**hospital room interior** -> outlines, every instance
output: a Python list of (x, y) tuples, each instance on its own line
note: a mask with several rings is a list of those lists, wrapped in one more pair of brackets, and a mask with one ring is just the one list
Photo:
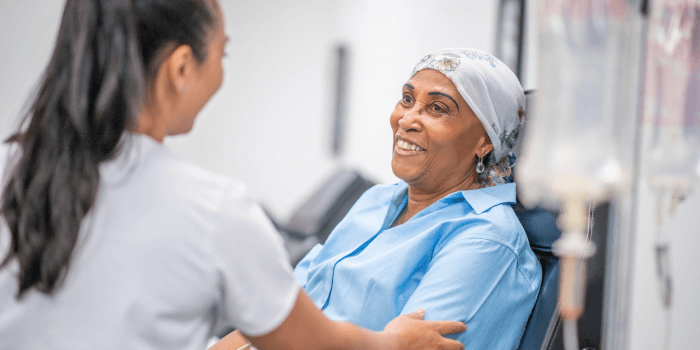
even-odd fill
[[(516, 74), (524, 92), (527, 112), (519, 140), (511, 149), (517, 160), (513, 168), (518, 203), (512, 205), (543, 271), (539, 294), (521, 336), (517, 349), (651, 349), (700, 349), (700, 256), (695, 249), (700, 243), (700, 1), (654, 0), (339, 0), (255, 1), (219, 0), (228, 38), (222, 86), (199, 114), (190, 133), (165, 138), (164, 145), (176, 155), (207, 170), (242, 181), (281, 236), (292, 268), (316, 245), (323, 244), (363, 193), (376, 185), (400, 182), (392, 170), (393, 137), (390, 117), (415, 64), (429, 54), (448, 48), (467, 48), (491, 54)], [(0, 137), (5, 140), (16, 131), (53, 50), (65, 1), (59, 0), (1, 0), (0, 15)], [(230, 328), (215, 333), (208, 345), (234, 330)]]

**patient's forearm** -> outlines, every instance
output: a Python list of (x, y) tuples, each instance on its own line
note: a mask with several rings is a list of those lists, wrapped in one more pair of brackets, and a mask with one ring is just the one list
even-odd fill
[(248, 340), (237, 330), (230, 333), (209, 349), (212, 350), (236, 350), (245, 345), (248, 344)]

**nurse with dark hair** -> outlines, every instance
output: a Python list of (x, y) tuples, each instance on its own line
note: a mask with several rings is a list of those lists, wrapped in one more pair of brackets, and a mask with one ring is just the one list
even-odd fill
[(210, 336), (224, 327), (236, 327), (257, 347), (268, 349), (460, 349), (462, 345), (441, 335), (466, 330), (462, 322), (422, 322), (422, 312), (396, 318), (382, 331), (370, 331), (345, 322), (330, 322), (313, 304), (296, 282), (278, 234), (240, 182), (209, 172), (178, 158), (161, 144), (165, 136), (189, 132), (198, 113), (220, 87), (225, 44), (224, 17), (215, 0), (67, 0), (54, 51), (34, 99), (18, 132), (0, 147), (1, 200), (0, 349), (203, 349)]

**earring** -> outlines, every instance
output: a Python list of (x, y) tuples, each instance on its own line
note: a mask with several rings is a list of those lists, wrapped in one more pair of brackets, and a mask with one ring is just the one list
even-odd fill
[(188, 85), (183, 85), (182, 89), (182, 93), (185, 94), (187, 94), (188, 89)]
[(485, 165), (483, 163), (483, 157), (479, 157), (479, 162), (476, 167), (476, 171), (478, 174), (482, 173), (485, 169)]

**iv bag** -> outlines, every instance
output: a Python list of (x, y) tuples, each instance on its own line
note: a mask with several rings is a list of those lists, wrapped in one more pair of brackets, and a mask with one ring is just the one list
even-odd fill
[(642, 124), (651, 138), (644, 171), (651, 177), (652, 181), (667, 186), (678, 186), (700, 176), (700, 1), (676, 1), (662, 0), (653, 2), (650, 14), (646, 64), (645, 70), (644, 103)]
[(538, 204), (555, 210), (561, 198), (572, 195), (595, 203), (617, 193), (626, 193), (631, 185), (634, 142), (640, 80), (642, 25), (638, 1), (612, 0), (546, 0), (538, 2), (539, 68), (540, 87), (533, 117), (526, 121), (526, 134), (523, 143), (523, 154), (516, 175), (520, 184), (520, 198), (527, 207)]

